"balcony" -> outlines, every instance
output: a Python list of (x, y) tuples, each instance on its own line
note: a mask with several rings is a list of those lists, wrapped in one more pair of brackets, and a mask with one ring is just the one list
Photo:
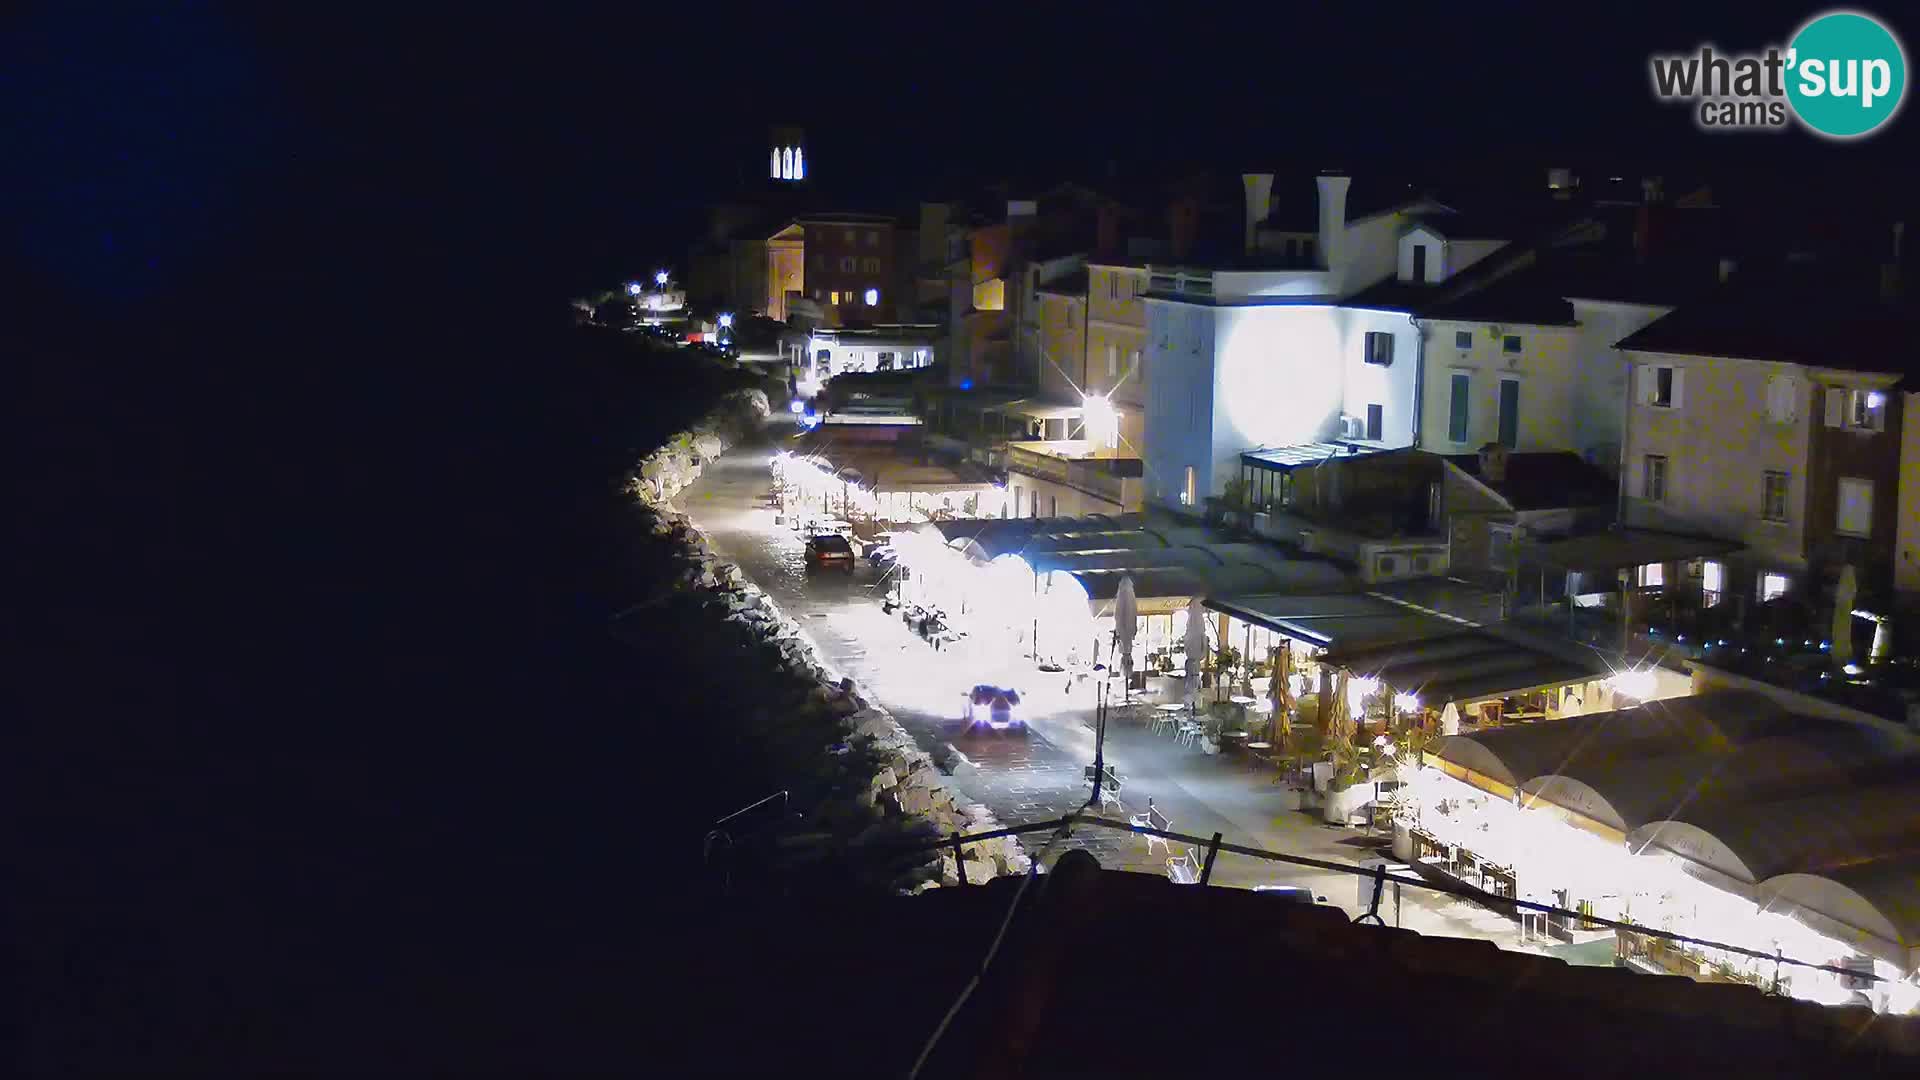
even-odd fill
[(1117, 504), (1127, 505), (1124, 480), (1141, 478), (1144, 474), (1143, 463), (1137, 458), (1122, 456), (1118, 450), (1097, 449), (1086, 440), (1053, 440), (1040, 442), (1017, 442), (1008, 444), (1006, 466), (1008, 471), (1051, 481)]

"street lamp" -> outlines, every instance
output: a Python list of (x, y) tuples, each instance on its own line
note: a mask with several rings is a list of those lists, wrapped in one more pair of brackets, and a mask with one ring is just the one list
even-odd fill
[(733, 315), (730, 313), (723, 313), (718, 316), (718, 326), (722, 328), (731, 328), (733, 325)]
[(667, 271), (663, 269), (657, 272), (654, 279), (657, 286), (664, 292), (670, 279)]
[(635, 297), (639, 296), (642, 291), (642, 286), (638, 281), (627, 283), (626, 289), (629, 295)]

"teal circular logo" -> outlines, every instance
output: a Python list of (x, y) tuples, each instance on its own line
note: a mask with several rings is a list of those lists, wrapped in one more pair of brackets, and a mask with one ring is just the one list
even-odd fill
[(1905, 94), (1905, 62), (1902, 47), (1889, 29), (1872, 17), (1853, 12), (1833, 12), (1816, 17), (1801, 28), (1789, 45), (1789, 69), (1786, 89), (1789, 102), (1800, 120), (1814, 132), (1832, 138), (1854, 138), (1874, 131), (1896, 115)]

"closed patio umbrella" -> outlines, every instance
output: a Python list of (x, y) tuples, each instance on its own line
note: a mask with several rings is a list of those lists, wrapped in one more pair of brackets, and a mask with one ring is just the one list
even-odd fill
[(1123, 700), (1130, 694), (1132, 683), (1132, 654), (1138, 616), (1138, 608), (1135, 585), (1130, 575), (1122, 576), (1115, 600), (1115, 632), (1114, 644), (1123, 678)]
[(1853, 566), (1849, 564), (1842, 567), (1836, 587), (1831, 635), (1830, 655), (1835, 663), (1845, 664), (1853, 660), (1852, 621), (1852, 613), (1857, 595), (1857, 576)]
[(1201, 600), (1196, 596), (1190, 602), (1187, 609), (1186, 646), (1186, 665), (1184, 690), (1186, 703), (1191, 707), (1197, 699), (1201, 680), (1201, 670), (1208, 653), (1207, 637), (1205, 624), (1206, 612)]
[(1270, 697), (1273, 705), (1268, 742), (1280, 742), (1292, 733), (1291, 711), (1294, 705), (1291, 683), (1292, 670), (1290, 642), (1284, 640), (1274, 652), (1270, 685)]

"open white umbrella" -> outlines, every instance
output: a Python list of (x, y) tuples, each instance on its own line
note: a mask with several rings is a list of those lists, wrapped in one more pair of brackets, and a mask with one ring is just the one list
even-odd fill
[(1198, 698), (1202, 668), (1208, 654), (1206, 626), (1206, 611), (1200, 598), (1194, 597), (1188, 605), (1185, 644), (1186, 649), (1185, 694), (1186, 701), (1190, 707)]
[(1116, 595), (1114, 612), (1115, 628), (1114, 644), (1123, 678), (1123, 701), (1130, 692), (1132, 684), (1132, 654), (1138, 616), (1138, 605), (1135, 586), (1130, 574), (1122, 577)]
[(1460, 726), (1460, 713), (1457, 703), (1449, 702), (1442, 711), (1439, 718), (1440, 733), (1444, 736), (1458, 735)]

